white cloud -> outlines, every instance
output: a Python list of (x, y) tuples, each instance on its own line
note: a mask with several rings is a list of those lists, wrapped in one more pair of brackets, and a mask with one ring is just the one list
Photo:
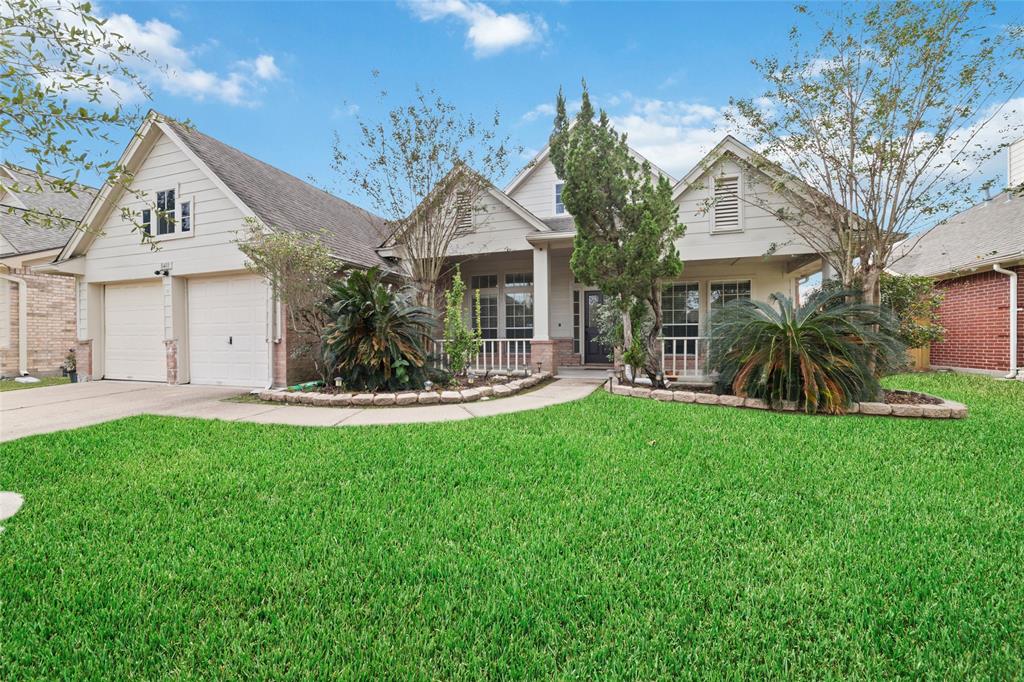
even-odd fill
[[(191, 49), (183, 44), (181, 31), (158, 18), (140, 22), (128, 14), (112, 14), (107, 17), (106, 30), (122, 35), (125, 41), (139, 51), (145, 52), (150, 60), (127, 65), (150, 87), (199, 100), (216, 99), (232, 105), (251, 106), (258, 105), (264, 82), (278, 79), (283, 75), (272, 54), (261, 54), (252, 59), (237, 62), (223, 74), (202, 68), (195, 63), (195, 56), (210, 52), (211, 43), (197, 45)], [(111, 89), (121, 102), (134, 102), (141, 98), (141, 93), (127, 84), (112, 82)], [(96, 14), (102, 17), (102, 12), (94, 8)]]
[(486, 4), (469, 0), (410, 0), (409, 5), (421, 21), (431, 21), (453, 17), (467, 25), (467, 43), (471, 45), (477, 57), (491, 56), (513, 47), (541, 42), (549, 29), (542, 17), (512, 13), (499, 14)]
[(610, 113), (613, 125), (619, 130), (627, 133), (629, 144), (644, 156), (677, 178), (689, 171), (730, 131), (724, 117), (724, 107), (716, 107), (701, 103), (652, 99), (631, 99), (631, 106), (628, 111), (617, 114)]
[(551, 117), (556, 113), (556, 109), (554, 105), (549, 103), (542, 103), (522, 115), (521, 120), (525, 122), (532, 122), (542, 117)]

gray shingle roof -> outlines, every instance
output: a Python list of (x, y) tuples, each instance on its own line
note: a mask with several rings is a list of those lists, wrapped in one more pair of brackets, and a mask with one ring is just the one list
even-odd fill
[(543, 219), (543, 222), (555, 232), (571, 232), (575, 230), (575, 224), (573, 216), (564, 215), (556, 217)]
[(376, 252), (387, 236), (386, 222), (381, 218), (196, 130), (169, 119), (164, 119), (182, 140), (268, 227), (318, 236), (334, 255), (351, 264), (365, 267), (386, 265)]
[(938, 276), (965, 271), (985, 264), (1024, 257), (1024, 199), (1005, 192), (989, 200), (976, 205), (935, 226), (921, 236), (909, 238), (897, 252), (907, 254), (895, 262), (892, 269), (899, 273)]
[(4, 164), (4, 170), (15, 177), (13, 181), (0, 171), (0, 184), (9, 187), (16, 186), (18, 191), (9, 191), (0, 201), (0, 235), (4, 236), (0, 243), (0, 256), (32, 253), (63, 247), (73, 233), (74, 228), (87, 211), (96, 193), (96, 189), (80, 184), (75, 185), (74, 193), (56, 191), (44, 181), (40, 183), (36, 172), (11, 164)]

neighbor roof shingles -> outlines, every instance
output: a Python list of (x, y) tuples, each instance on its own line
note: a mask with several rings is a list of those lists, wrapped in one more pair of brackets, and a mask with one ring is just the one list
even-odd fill
[(903, 274), (938, 276), (966, 271), (983, 264), (1024, 257), (1024, 199), (1005, 192), (968, 209), (937, 225), (919, 237), (911, 237), (902, 245), (892, 269)]
[(377, 216), (196, 130), (170, 119), (163, 119), (181, 139), (227, 186), (268, 227), (317, 236), (333, 254), (350, 264), (365, 267), (387, 265), (375, 251), (387, 237), (386, 221)]
[[(4, 239), (0, 244), (0, 256), (33, 253), (63, 247), (73, 233), (74, 228), (87, 211), (96, 193), (96, 189), (76, 183), (74, 187), (74, 193), (55, 191), (45, 180), (39, 181), (36, 172), (11, 164), (4, 164), (5, 168), (15, 179), (0, 176), (0, 184), (5, 185), (10, 195), (0, 199), (0, 234)], [(12, 186), (17, 186), (17, 191), (12, 190)]]

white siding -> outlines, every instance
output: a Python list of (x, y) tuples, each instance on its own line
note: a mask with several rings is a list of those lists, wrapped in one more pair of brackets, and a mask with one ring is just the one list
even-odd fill
[(1008, 170), (1007, 184), (1012, 188), (1024, 183), (1024, 139), (1020, 139), (1010, 145), (1007, 150)]
[(524, 250), (532, 248), (525, 239), (527, 235), (536, 233), (538, 231), (504, 204), (488, 194), (484, 196), (473, 216), (475, 228), (472, 233), (465, 235), (454, 242), (449, 249), (449, 255), (456, 256)]
[(555, 217), (554, 206), (554, 188), (559, 181), (552, 163), (546, 155), (545, 158), (532, 169), (528, 177), (509, 196), (541, 219)]
[[(687, 226), (685, 235), (677, 244), (684, 262), (710, 259), (764, 256), (776, 244), (775, 253), (781, 255), (814, 253), (793, 231), (762, 206), (767, 203), (770, 208), (782, 207), (785, 201), (770, 189), (765, 182), (756, 180), (748, 173), (742, 173), (738, 164), (733, 159), (726, 159), (713, 165), (705, 175), (678, 198), (679, 220)], [(741, 229), (737, 231), (712, 233), (710, 215), (704, 210), (711, 191), (710, 174), (741, 175), (741, 194), (744, 198), (741, 213)]]
[(131, 280), (152, 277), (162, 263), (171, 263), (173, 276), (203, 273), (240, 270), (244, 268), (244, 257), (233, 242), (239, 230), (244, 229), (244, 217), (237, 205), (170, 139), (157, 132), (157, 138), (133, 179), (132, 189), (145, 193), (150, 206), (155, 200), (155, 193), (160, 190), (176, 189), (179, 200), (193, 200), (193, 225), (191, 236), (159, 240), (155, 250), (142, 242), (133, 225), (121, 215), (123, 207), (138, 211), (147, 205), (147, 201), (128, 192), (122, 194), (102, 225), (102, 232), (87, 251), (85, 280), (93, 282)]
[(82, 278), (76, 278), (77, 336), (78, 340), (84, 340), (89, 338), (88, 305), (88, 285)]

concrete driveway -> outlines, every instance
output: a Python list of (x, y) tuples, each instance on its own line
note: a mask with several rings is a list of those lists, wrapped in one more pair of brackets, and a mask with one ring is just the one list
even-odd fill
[(214, 418), (220, 406), (237, 407), (259, 407), (244, 404), (218, 402), (225, 398), (243, 394), (247, 389), (188, 385), (178, 386), (142, 382), (99, 381), (19, 390), (0, 393), (0, 441), (11, 440), (25, 436), (85, 426), (144, 413), (173, 414), (192, 411), (201, 406)]
[(0, 442), (32, 435), (86, 426), (143, 413), (187, 417), (310, 426), (344, 426), (411, 423), (458, 420), (541, 408), (582, 398), (597, 389), (603, 377), (565, 377), (551, 382), (535, 390), (503, 399), (464, 404), (399, 407), (338, 408), (286, 405), (281, 403), (227, 402), (223, 399), (246, 394), (249, 389), (239, 388), (183, 385), (179, 386), (141, 382), (101, 381), (18, 390), (0, 393)]

